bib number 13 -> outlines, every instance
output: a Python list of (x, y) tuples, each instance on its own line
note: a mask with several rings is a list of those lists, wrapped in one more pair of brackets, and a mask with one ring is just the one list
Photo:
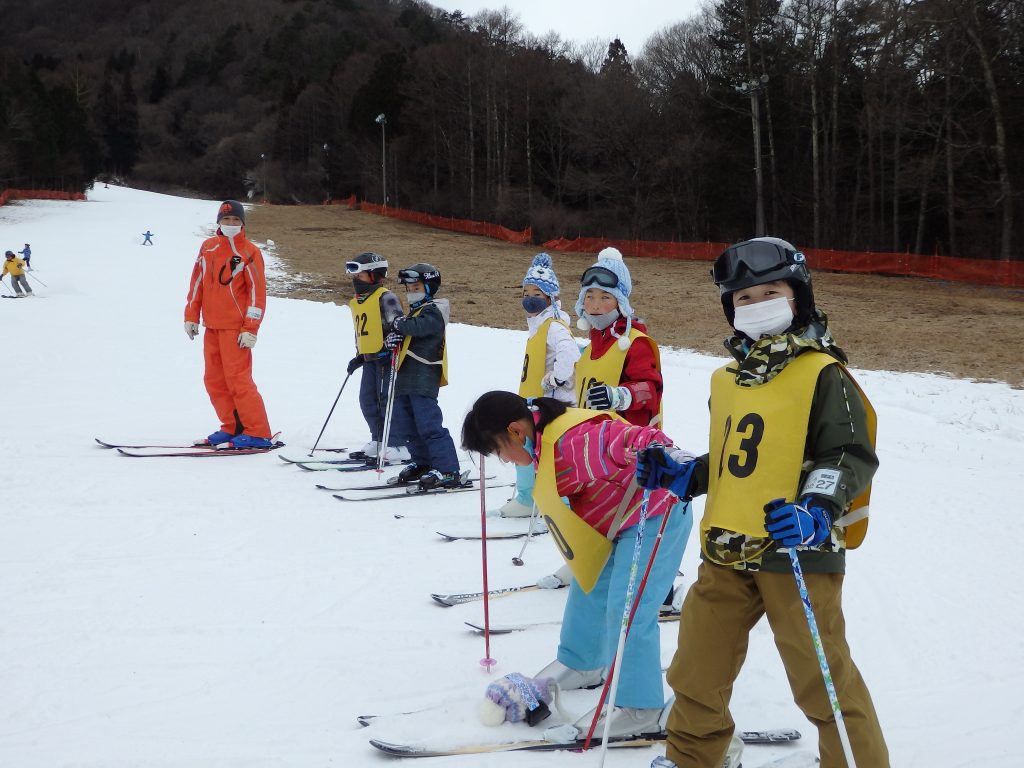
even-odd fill
[(738, 478), (747, 478), (755, 471), (758, 459), (758, 447), (764, 435), (764, 420), (758, 413), (748, 413), (737, 422), (735, 431), (739, 439), (736, 452), (725, 453), (730, 441), (732, 433), (732, 416), (727, 417), (718, 474), (720, 478), (724, 468), (728, 467), (729, 473)]

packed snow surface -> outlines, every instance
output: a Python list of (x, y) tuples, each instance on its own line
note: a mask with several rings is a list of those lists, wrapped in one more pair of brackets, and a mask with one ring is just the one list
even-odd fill
[[(394, 717), (362, 729), (355, 716), (436, 708), (445, 713), (429, 726), (434, 738), (502, 737), (472, 719), (489, 679), (512, 671), (533, 675), (554, 656), (559, 628), (552, 623), (490, 639), (497, 668), (483, 672), (484, 640), (462, 624), (483, 619), (480, 602), (444, 609), (428, 599), (431, 592), (477, 592), (482, 583), (480, 542), (445, 542), (435, 533), (480, 531), (480, 498), (475, 493), (397, 501), (344, 503), (313, 486), (372, 483), (374, 474), (308, 473), (268, 455), (190, 459), (129, 459), (95, 445), (94, 440), (186, 443), (218, 427), (202, 383), (202, 341), (188, 341), (181, 326), (187, 281), (200, 241), (211, 232), (216, 203), (97, 185), (86, 202), (21, 202), (0, 208), (1, 247), (17, 250), (31, 241), (37, 299), (2, 300), (5, 448), (0, 477), (0, 765), (21, 768), (361, 766), (391, 762), (367, 744), (404, 728)], [(850, 645), (870, 688), (897, 768), (1007, 768), (1023, 765), (1024, 594), (1018, 566), (1024, 523), (1019, 497), (1024, 441), (1024, 392), (998, 384), (853, 369), (878, 410), (881, 467), (874, 486), (871, 531), (864, 546), (849, 556), (845, 603)], [(310, 449), (342, 382), (353, 347), (350, 314), (344, 306), (271, 298), (255, 352), (255, 375), (274, 427), (294, 455)], [(451, 382), (439, 399), (456, 440), (463, 416), (477, 394), (517, 385), (526, 333), (452, 324), (448, 330)], [(732, 702), (739, 729), (797, 727), (812, 750), (816, 734), (794, 705), (768, 629), (758, 624)], [(722, 361), (684, 351), (664, 351), (667, 433), (697, 453), (707, 449), (708, 374)], [(560, 565), (549, 536), (530, 543), (523, 568), (511, 565), (522, 541), (494, 541), (488, 548), (490, 588), (529, 584)], [(493, 623), (550, 622), (559, 619), (565, 592), (518, 594), (491, 602)], [(433, 758), (431, 766), (596, 766), (596, 752)], [(357, 408), (358, 373), (343, 393), (322, 444), (359, 447), (368, 435)], [(610, 752), (608, 766), (647, 766), (658, 749)], [(748, 747), (745, 766), (785, 754), (787, 747)], [(698, 547), (693, 537), (681, 567), (685, 586), (696, 572)], [(663, 663), (673, 656), (676, 624), (663, 625)], [(269, 252), (272, 279), (299, 281)], [(512, 469), (490, 460), (486, 470), (507, 482)], [(566, 703), (581, 713), (595, 703), (578, 694)], [(508, 496), (507, 487), (486, 494), (492, 510)], [(489, 518), (492, 529), (511, 530), (526, 524)], [(155, 233), (153, 248), (140, 246), (146, 229)], [(454, 306), (472, 297), (446, 294)]]

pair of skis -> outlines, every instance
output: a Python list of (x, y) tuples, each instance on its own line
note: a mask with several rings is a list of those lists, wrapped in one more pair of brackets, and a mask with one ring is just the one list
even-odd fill
[(128, 457), (200, 457), (249, 455), (267, 453), (284, 446), (284, 442), (276, 441), (272, 446), (260, 448), (219, 448), (208, 445), (185, 445), (143, 444), (135, 445), (111, 443), (95, 438), (96, 443), (104, 448), (116, 450), (120, 455)]

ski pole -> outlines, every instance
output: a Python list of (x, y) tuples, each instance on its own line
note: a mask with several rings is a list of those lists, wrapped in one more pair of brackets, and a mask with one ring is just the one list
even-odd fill
[(325, 421), (316, 441), (310, 451), (308, 455), (312, 457), (326, 428), (344, 389), (351, 375), (350, 373), (345, 378)]
[(484, 455), (481, 454), (479, 467), (481, 530), (483, 587), (484, 622), (485, 657), (480, 660), (480, 665), (484, 668), (485, 672), (489, 672), (491, 667), (496, 664), (496, 660), (491, 657), (490, 650), (489, 603), (489, 597), (487, 555), (486, 512)]
[(837, 696), (810, 600), (808, 591), (796, 549), (788, 548), (790, 560), (800, 597), (823, 678), (829, 700), (835, 719), (848, 768), (857, 768), (845, 723)]
[(30, 277), (44, 287), (48, 287), (46, 284), (34, 275), (27, 272), (26, 273), (28, 277)]
[(658, 550), (670, 510), (666, 511), (642, 579), (634, 603), (634, 591), (652, 489), (645, 489), (639, 513), (638, 527), (630, 569), (621, 625), (616, 651), (609, 669), (609, 674), (583, 746), (584, 750), (588, 749), (606, 697), (608, 702), (599, 766), (603, 766), (607, 752), (608, 739), (619, 679), (615, 669), (616, 663), (623, 655), (625, 641), (637, 607)]
[(378, 449), (377, 464), (377, 470), (378, 476), (383, 473), (383, 468), (386, 463), (387, 446), (389, 442), (394, 403), (398, 364), (399, 349), (396, 347), (392, 352), (389, 379), (389, 388), (382, 434), (382, 441)]
[(536, 502), (534, 502), (532, 509), (527, 536), (520, 551), (519, 555), (512, 558), (513, 565), (518, 566), (523, 566), (524, 562), (522, 558), (525, 551), (533, 536), (538, 519), (538, 508)]

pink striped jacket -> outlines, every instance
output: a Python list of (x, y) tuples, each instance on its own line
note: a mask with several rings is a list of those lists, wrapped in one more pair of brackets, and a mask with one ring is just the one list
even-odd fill
[[(601, 415), (568, 430), (556, 443), (555, 470), (558, 495), (568, 498), (572, 510), (600, 533), (607, 535), (616, 512), (635, 476), (636, 452), (655, 442), (668, 446), (673, 444), (664, 433), (653, 427), (632, 425)], [(664, 489), (652, 492), (648, 512), (649, 519), (664, 514), (678, 499)], [(638, 523), (643, 490), (634, 487), (626, 518), (620, 531)], [(538, 435), (537, 446), (538, 458), (541, 441)]]

